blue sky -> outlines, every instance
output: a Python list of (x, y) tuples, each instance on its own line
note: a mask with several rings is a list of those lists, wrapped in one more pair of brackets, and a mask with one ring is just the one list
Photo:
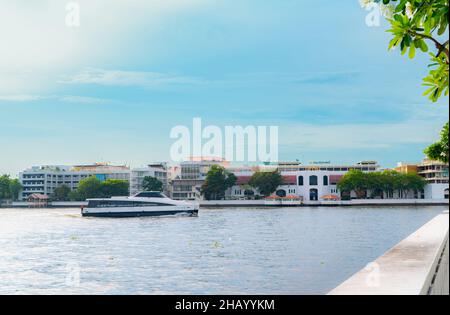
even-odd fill
[(47, 0), (33, 2), (0, 0), (0, 37), (4, 42), (0, 51), (0, 173), (14, 174), (31, 165), (89, 163), (99, 161), (139, 166), (151, 161), (168, 160), (172, 141), (169, 137), (170, 129), (179, 124), (190, 126), (194, 117), (202, 117), (204, 124), (227, 125), (280, 125), (280, 160), (299, 159), (305, 163), (316, 160), (351, 163), (366, 159), (377, 160), (385, 167), (392, 167), (399, 161), (417, 162), (423, 158), (423, 149), (436, 138), (448, 115), (448, 99), (432, 105), (422, 94), (421, 79), (427, 73), (427, 56), (419, 56), (412, 62), (397, 51), (387, 52), (386, 22), (379, 27), (366, 27), (365, 14), (358, 1), (248, 0), (237, 1), (213, 0), (131, 0), (125, 5), (120, 1), (74, 1), (80, 4), (80, 27), (65, 26), (65, 1)]

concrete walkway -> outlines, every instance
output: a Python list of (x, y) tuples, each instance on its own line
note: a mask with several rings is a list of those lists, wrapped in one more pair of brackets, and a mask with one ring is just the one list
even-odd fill
[(449, 295), (449, 215), (447, 211), (432, 220), (386, 253), (382, 256), (329, 293), (331, 295)]

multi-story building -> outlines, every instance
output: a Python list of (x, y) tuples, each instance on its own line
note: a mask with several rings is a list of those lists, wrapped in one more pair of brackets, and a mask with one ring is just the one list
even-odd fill
[[(352, 165), (332, 165), (328, 162), (323, 162), (311, 163), (311, 165), (303, 165), (299, 162), (295, 162), (271, 164), (266, 164), (261, 167), (261, 170), (279, 170), (283, 178), (283, 184), (277, 189), (276, 194), (281, 197), (292, 195), (297, 196), (305, 200), (316, 201), (327, 195), (339, 195), (337, 184), (342, 177), (350, 170), (360, 170), (364, 172), (373, 172), (379, 169), (378, 163), (374, 161), (365, 161)], [(245, 195), (252, 194), (249, 190), (248, 183), (254, 171), (245, 170), (244, 172), (234, 174), (237, 176), (237, 185), (231, 188), (226, 196), (233, 199), (245, 198)]]
[(418, 164), (410, 163), (400, 162), (396, 165), (398, 166), (394, 168), (394, 170), (400, 173), (409, 174), (417, 174), (418, 172)]
[(87, 165), (65, 166), (34, 166), (25, 170), (19, 174), (19, 179), (23, 187), (23, 191), (21, 193), (20, 200), (25, 200), (32, 194), (36, 193), (51, 196), (56, 188), (64, 185), (73, 190), (77, 189), (79, 182), (84, 179), (93, 176), (102, 181), (109, 179), (130, 180), (130, 169), (126, 166), (116, 166), (98, 163), (97, 164)]
[(201, 158), (193, 158), (189, 161), (186, 161), (181, 163), (178, 175), (173, 178), (171, 184), (171, 197), (176, 200), (196, 200), (201, 199), (201, 188), (206, 178), (208, 172), (213, 165), (220, 165), (227, 168), (229, 164), (225, 160), (214, 158), (215, 159)]
[(168, 166), (165, 162), (163, 163), (157, 163), (149, 164), (148, 166), (140, 168), (136, 168), (132, 169), (131, 173), (130, 188), (130, 194), (133, 195), (137, 194), (139, 192), (144, 190), (143, 186), (143, 182), (145, 177), (153, 177), (157, 179), (163, 183), (163, 192), (168, 194)]
[(430, 159), (426, 159), (418, 165), (417, 169), (417, 173), (422, 176), (426, 179), (428, 183), (433, 184), (449, 184), (449, 165), (442, 162), (434, 161), (428, 160)]
[(425, 178), (428, 184), (425, 188), (425, 198), (430, 199), (449, 199), (449, 165), (442, 162), (434, 161), (427, 159), (425, 159), (422, 163), (418, 165), (418, 169), (417, 173), (421, 176)]

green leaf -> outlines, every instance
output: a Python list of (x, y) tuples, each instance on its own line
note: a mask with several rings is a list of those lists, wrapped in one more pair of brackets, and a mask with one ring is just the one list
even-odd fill
[(415, 45), (411, 45), (409, 51), (409, 58), (412, 59), (415, 57), (416, 49)]
[(401, 1), (396, 7), (394, 12), (398, 13), (399, 12), (403, 11), (405, 9), (406, 5), (406, 2), (407, 4), (408, 0), (401, 0)]
[(408, 34), (406, 34), (404, 38), (405, 44), (408, 48), (411, 44), (412, 40), (412, 39), (410, 35)]
[(444, 34), (446, 32), (448, 24), (445, 18), (447, 17), (444, 17), (444, 19), (442, 19), (441, 25), (439, 29), (438, 30), (438, 35), (440, 36)]
[(398, 22), (402, 23), (402, 16), (398, 14), (394, 15), (394, 20), (396, 20)]
[(426, 53), (427, 51), (428, 53), (428, 47), (425, 41), (421, 39), (419, 42), (419, 47), (421, 50), (421, 51)]
[(400, 41), (400, 37), (397, 36), (393, 38), (390, 42), (388, 48), (388, 50), (390, 50), (398, 45), (399, 41)]

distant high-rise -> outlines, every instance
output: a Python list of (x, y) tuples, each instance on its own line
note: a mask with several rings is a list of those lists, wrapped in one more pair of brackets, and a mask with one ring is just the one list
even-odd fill
[(126, 166), (116, 166), (103, 163), (97, 163), (90, 165), (80, 165), (72, 166), (56, 165), (34, 166), (19, 173), (19, 179), (23, 187), (19, 200), (26, 200), (32, 194), (36, 193), (51, 196), (56, 188), (64, 185), (68, 187), (72, 190), (76, 190), (80, 181), (89, 177), (94, 176), (102, 181), (109, 179), (114, 179), (130, 181), (130, 169)]

